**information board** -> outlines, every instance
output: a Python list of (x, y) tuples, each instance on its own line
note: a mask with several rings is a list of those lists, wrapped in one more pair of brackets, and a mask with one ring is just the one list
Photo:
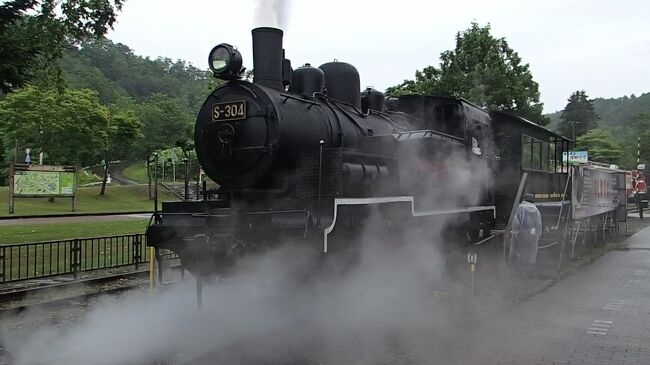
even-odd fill
[(72, 197), (72, 210), (75, 211), (76, 195), (76, 168), (72, 166), (44, 165), (18, 164), (12, 164), (10, 171), (10, 188), (9, 211), (10, 215), (14, 213), (14, 199), (26, 197)]
[(563, 160), (565, 163), (572, 164), (588, 163), (588, 151), (570, 151), (568, 152), (563, 152)]
[(574, 166), (572, 173), (572, 198), (573, 218), (577, 220), (605, 213), (611, 211), (617, 210), (621, 204), (624, 204), (626, 196), (625, 172), (618, 170), (613, 170), (589, 166)]
[(72, 196), (74, 191), (74, 172), (42, 171), (16, 171), (14, 178), (14, 192), (15, 196), (27, 195), (30, 196), (36, 195), (51, 196)]

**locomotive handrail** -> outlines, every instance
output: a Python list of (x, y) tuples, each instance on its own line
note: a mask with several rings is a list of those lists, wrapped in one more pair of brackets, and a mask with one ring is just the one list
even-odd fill
[(369, 135), (368, 131), (362, 126), (351, 116), (331, 99), (327, 97), (323, 98), (328, 105), (332, 105), (348, 118), (357, 128), (362, 134), (362, 135), (367, 136)]
[(229, 214), (221, 214), (199, 213), (158, 213), (158, 215), (163, 216), (182, 216), (205, 217), (224, 217), (236, 215), (257, 215), (270, 214), (293, 213), (309, 213), (309, 209), (298, 209), (294, 210), (277, 210), (261, 211), (241, 212), (237, 212)]
[(488, 237), (478, 242), (475, 242), (474, 245), (477, 246), (478, 246), (498, 236), (495, 234), (493, 234)]
[(461, 142), (464, 142), (464, 138), (458, 137), (435, 130), (429, 129), (431, 130), (422, 130), (412, 131), (398, 132), (393, 135), (396, 137), (399, 141), (402, 136), (410, 136), (421, 133), (426, 137), (428, 135), (436, 135), (454, 140)]
[(309, 222), (311, 217), (311, 213), (309, 209), (298, 209), (296, 210), (280, 210), (264, 211), (244, 212), (240, 212), (229, 214), (221, 214), (199, 213), (159, 213), (160, 216), (166, 215), (179, 216), (185, 216), (205, 218), (214, 217), (227, 217), (235, 215), (246, 215), (285, 214), (296, 214), (301, 213), (306, 215), (304, 231), (304, 237), (307, 237)]
[(326, 101), (328, 101), (336, 104), (337, 103), (343, 104), (352, 107), (358, 114), (363, 115), (362, 111), (359, 110), (354, 104), (340, 100), (335, 99), (330, 97), (326, 94), (318, 92), (313, 94), (315, 98), (317, 96), (322, 98)]
[(282, 103), (286, 103), (288, 99), (290, 99), (306, 103), (312, 105), (310, 106), (317, 105), (318, 105), (318, 103), (314, 101), (307, 99), (302, 98), (297, 96), (285, 93), (281, 93), (280, 95), (285, 98)]

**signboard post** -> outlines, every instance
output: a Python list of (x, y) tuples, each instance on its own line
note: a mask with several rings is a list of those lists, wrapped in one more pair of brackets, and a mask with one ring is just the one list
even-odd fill
[(39, 165), (21, 164), (15, 163), (11, 165), (9, 183), (9, 214), (13, 214), (15, 210), (15, 198), (67, 197), (72, 198), (72, 211), (74, 212), (76, 208), (76, 197), (77, 183), (76, 168), (72, 166)]
[(13, 214), (14, 212), (14, 181), (15, 167), (15, 163), (11, 163), (10, 165), (9, 184), (9, 214)]

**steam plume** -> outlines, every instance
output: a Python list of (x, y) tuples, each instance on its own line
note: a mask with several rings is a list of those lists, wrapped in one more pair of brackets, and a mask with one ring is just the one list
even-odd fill
[(290, 2), (290, 0), (258, 0), (255, 13), (254, 26), (259, 27), (263, 26), (284, 29), (287, 24)]
[[(439, 289), (449, 293), (462, 291), (462, 285), (449, 277), (443, 250), (444, 233), (448, 220), (410, 222), (409, 228), (403, 232), (390, 227), (408, 224), (386, 215), (373, 208), (357, 240), (348, 243), (354, 249), (339, 258), (353, 261), (354, 265), (336, 260), (323, 263), (318, 255), (300, 240), (281, 239), (285, 244), (261, 254), (244, 258), (237, 265), (234, 276), (223, 282), (205, 287), (203, 310), (195, 311), (193, 282), (185, 282), (153, 297), (131, 294), (118, 299), (107, 298), (92, 310), (82, 322), (69, 328), (38, 328), (26, 340), (6, 333), (1, 334), (7, 341), (6, 347), (17, 365), (49, 364), (56, 365), (79, 365), (91, 362), (98, 365), (121, 364), (270, 364), (418, 364), (425, 363), (468, 364), (450, 360), (449, 349), (465, 339), (455, 324), (466, 314), (458, 313), (458, 304), (433, 301), (432, 291)], [(469, 171), (487, 173), (483, 166), (466, 161), (462, 154), (446, 160), (455, 168), (448, 179), (428, 183), (439, 193), (430, 204), (440, 207), (476, 204), (478, 197), (466, 192), (474, 188), (475, 178), (468, 178)]]

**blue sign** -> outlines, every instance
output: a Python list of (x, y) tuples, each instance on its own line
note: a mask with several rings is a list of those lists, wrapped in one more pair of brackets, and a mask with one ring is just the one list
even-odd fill
[(564, 162), (568, 162), (570, 164), (587, 163), (588, 161), (588, 151), (571, 151), (567, 152), (563, 152), (563, 160)]

